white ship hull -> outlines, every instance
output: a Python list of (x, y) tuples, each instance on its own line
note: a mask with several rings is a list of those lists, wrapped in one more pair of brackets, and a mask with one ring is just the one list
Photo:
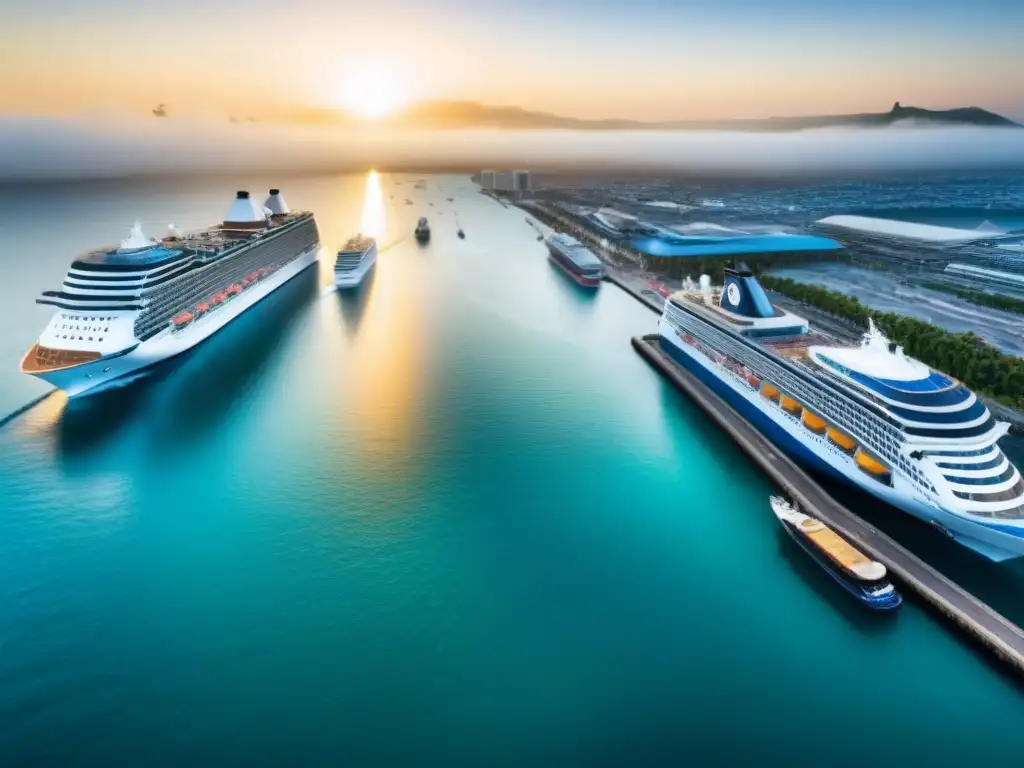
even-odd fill
[(376, 262), (376, 248), (374, 247), (365, 255), (355, 269), (346, 271), (336, 270), (334, 276), (334, 285), (340, 289), (351, 289), (359, 286), (374, 266)]
[(899, 474), (893, 474), (893, 485), (889, 486), (874, 479), (858, 468), (853, 459), (824, 437), (806, 429), (798, 418), (792, 417), (737, 376), (682, 340), (669, 320), (662, 316), (659, 326), (661, 340), (672, 356), (728, 402), (788, 455), (805, 466), (855, 486), (895, 507), (947, 532), (960, 543), (995, 561), (1024, 556), (1024, 538), (1000, 531), (949, 512), (923, 494)]
[(125, 354), (106, 356), (92, 362), (61, 369), (36, 372), (32, 374), (62, 390), (71, 398), (94, 393), (135, 380), (154, 365), (188, 350), (218, 331), (244, 312), (309, 267), (317, 263), (318, 247), (314, 247), (220, 306), (197, 319), (184, 329), (174, 331), (169, 327), (150, 339), (140, 343)]

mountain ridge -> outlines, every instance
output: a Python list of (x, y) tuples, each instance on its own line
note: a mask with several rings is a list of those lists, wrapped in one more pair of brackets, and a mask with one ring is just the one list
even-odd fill
[(962, 107), (944, 110), (933, 110), (912, 106), (904, 107), (897, 101), (889, 112), (787, 117), (645, 121), (612, 118), (604, 119), (576, 118), (529, 110), (516, 106), (492, 106), (470, 101), (450, 101), (439, 100), (415, 103), (386, 118), (371, 121), (324, 109), (305, 109), (290, 113), (289, 118), (297, 122), (323, 124), (372, 124), (400, 128), (424, 130), (482, 128), (501, 129), (628, 130), (720, 130), (762, 132), (782, 132), (835, 127), (879, 128), (904, 123), (923, 127), (936, 125), (1017, 128), (1024, 128), (1014, 121), (979, 107)]

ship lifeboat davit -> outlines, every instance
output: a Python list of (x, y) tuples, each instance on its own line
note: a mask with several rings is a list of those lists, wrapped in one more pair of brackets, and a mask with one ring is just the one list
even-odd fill
[(801, 405), (796, 401), (788, 396), (782, 395), (780, 402), (781, 407), (788, 413), (795, 415), (799, 415), (803, 409)]
[(825, 421), (808, 410), (805, 409), (803, 413), (802, 422), (807, 429), (819, 435), (824, 434), (826, 430), (826, 425)]
[(175, 328), (179, 329), (184, 327), (191, 323), (194, 318), (193, 314), (189, 312), (184, 312), (172, 318)]
[(762, 396), (769, 400), (777, 402), (780, 397), (780, 393), (778, 389), (768, 382), (764, 382), (761, 391)]
[(881, 482), (888, 483), (891, 477), (891, 473), (888, 466), (862, 449), (858, 448), (855, 455), (855, 462), (860, 469), (870, 476)]
[(849, 454), (853, 454), (857, 447), (856, 442), (850, 437), (834, 427), (828, 427), (827, 434), (829, 440), (843, 451)]

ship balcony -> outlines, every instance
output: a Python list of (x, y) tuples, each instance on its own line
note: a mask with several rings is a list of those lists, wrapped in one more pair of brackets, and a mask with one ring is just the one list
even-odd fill
[(38, 374), (71, 368), (100, 359), (102, 355), (99, 351), (66, 350), (49, 348), (36, 343), (25, 354), (20, 364), (21, 371), (28, 374)]

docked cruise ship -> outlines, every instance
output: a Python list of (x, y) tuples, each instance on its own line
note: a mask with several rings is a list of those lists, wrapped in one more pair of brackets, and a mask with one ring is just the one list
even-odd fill
[(358, 235), (349, 239), (338, 253), (334, 269), (334, 285), (339, 288), (351, 288), (359, 286), (364, 278), (376, 263), (377, 249), (376, 239), (370, 237)]
[(133, 380), (150, 366), (191, 348), (316, 262), (320, 238), (312, 212), (290, 211), (278, 189), (273, 189), (263, 206), (250, 199), (248, 192), (238, 192), (223, 223), (198, 232), (181, 234), (174, 227), (160, 242), (146, 237), (138, 222), (119, 246), (99, 248), (74, 259), (59, 290), (45, 291), (37, 302), (58, 308), (46, 328), (22, 359), (21, 370), (51, 383), (72, 397), (101, 389), (110, 384)]
[(578, 284), (589, 287), (598, 287), (604, 273), (603, 266), (599, 259), (576, 239), (566, 234), (556, 233), (548, 236), (545, 241), (552, 261), (564, 270)]
[(961, 383), (896, 350), (873, 324), (859, 345), (847, 345), (809, 330), (807, 320), (774, 307), (752, 273), (742, 270), (727, 270), (724, 288), (714, 290), (706, 276), (667, 299), (659, 328), (663, 349), (726, 400), (778, 446), (806, 467), (852, 484), (929, 523), (965, 546), (995, 561), (1024, 555), (1024, 480), (997, 445), (1009, 426), (994, 419), (982, 401)]

